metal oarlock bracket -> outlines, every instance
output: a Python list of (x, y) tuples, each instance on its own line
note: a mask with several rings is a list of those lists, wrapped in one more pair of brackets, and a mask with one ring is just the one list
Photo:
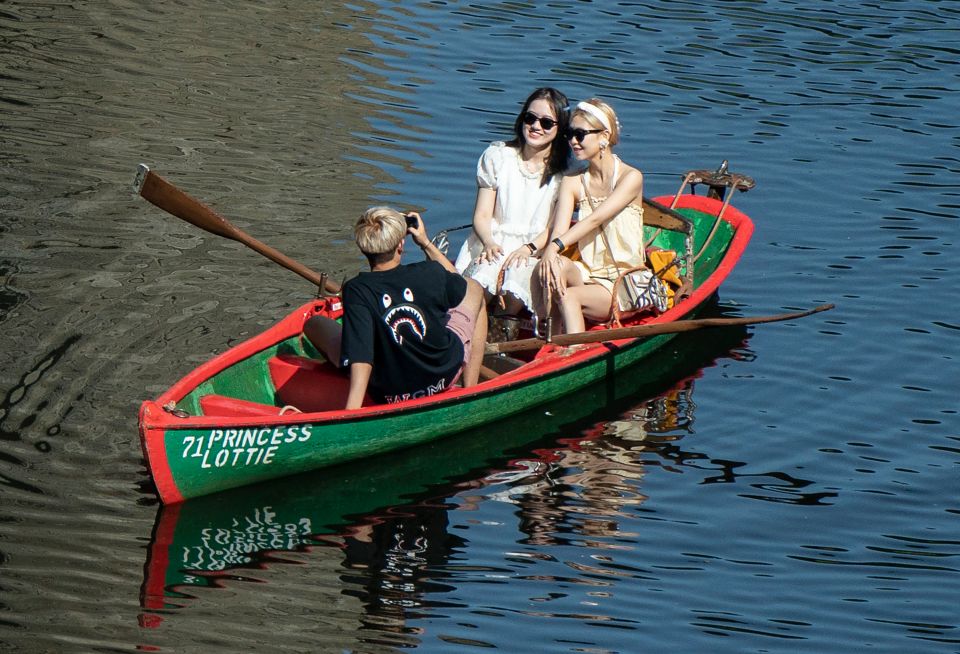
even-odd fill
[[(317, 287), (316, 299), (339, 297), (339, 292), (329, 292), (326, 287), (327, 283), (330, 279), (330, 276), (325, 272), (320, 275), (320, 283)], [(340, 288), (347, 282), (345, 277), (341, 279), (339, 284)]]
[(176, 407), (176, 402), (170, 401), (162, 406), (163, 410), (179, 418), (186, 418), (190, 415), (185, 411)]
[(756, 186), (754, 179), (745, 175), (728, 172), (728, 160), (723, 160), (721, 164), (715, 171), (703, 170), (692, 170), (687, 172), (682, 179), (682, 182), (669, 208), (675, 209), (683, 192), (688, 184), (694, 186), (698, 184), (706, 184), (709, 188), (707, 195), (723, 202), (712, 229), (700, 249), (693, 258), (694, 263), (698, 260), (713, 238), (724, 214), (731, 201), (734, 193), (727, 193), (728, 189), (738, 190), (745, 193)]
[(440, 230), (431, 240), (444, 256), (446, 256), (450, 245), (448, 233), (474, 227), (472, 222), (467, 224), (456, 227), (444, 229)]
[(671, 209), (675, 208), (681, 196), (687, 185), (705, 184), (709, 187), (708, 196), (725, 201), (718, 216), (722, 216), (730, 202), (733, 194), (727, 195), (726, 190), (731, 189), (745, 192), (755, 187), (754, 179), (745, 175), (728, 172), (728, 161), (724, 160), (716, 171), (704, 170), (692, 170), (687, 172), (682, 179), (682, 182), (671, 204)]
[(325, 296), (325, 288), (328, 275), (322, 271), (319, 285), (318, 285), (316, 298), (319, 299)]

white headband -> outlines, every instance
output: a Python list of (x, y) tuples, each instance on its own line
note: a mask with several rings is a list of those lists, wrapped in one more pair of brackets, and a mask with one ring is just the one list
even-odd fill
[(608, 132), (611, 128), (609, 120), (603, 111), (596, 106), (590, 103), (581, 101), (576, 105), (576, 109), (584, 111), (597, 119)]

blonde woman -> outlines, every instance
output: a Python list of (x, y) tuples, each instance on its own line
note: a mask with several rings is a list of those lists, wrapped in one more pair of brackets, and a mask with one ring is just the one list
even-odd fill
[[(560, 314), (566, 334), (585, 330), (585, 320), (604, 321), (610, 317), (613, 284), (621, 271), (638, 266), (644, 262), (642, 208), (643, 176), (639, 169), (622, 162), (612, 149), (619, 142), (620, 126), (614, 110), (604, 101), (593, 98), (573, 106), (569, 127), (564, 136), (570, 144), (574, 158), (588, 165), (582, 174), (566, 176), (561, 182), (548, 242), (542, 251), (536, 277), (545, 298), (549, 294), (553, 311)], [(577, 245), (579, 258), (575, 261), (561, 254), (570, 245)], [(571, 217), (575, 208), (579, 208), (579, 220), (571, 226)]]

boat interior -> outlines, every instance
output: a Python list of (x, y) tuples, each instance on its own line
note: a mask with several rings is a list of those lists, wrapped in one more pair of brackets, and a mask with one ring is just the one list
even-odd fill
[[(341, 409), (345, 404), (349, 381), (347, 376), (333, 366), (301, 334), (296, 334), (248, 358), (242, 359), (200, 383), (169, 409), (186, 416), (254, 417), (283, 415), (288, 412), (318, 412)], [(698, 211), (675, 211), (663, 205), (644, 199), (645, 248), (671, 250), (677, 254), (675, 261), (684, 280), (693, 289), (716, 268), (730, 240), (733, 229), (717, 217)], [(530, 362), (538, 355), (535, 349), (524, 352), (486, 355), (481, 381), (489, 382)], [(509, 340), (534, 336), (530, 320), (519, 320), (512, 324), (492, 324), (490, 340)], [(595, 325), (593, 329), (603, 329), (604, 325)]]

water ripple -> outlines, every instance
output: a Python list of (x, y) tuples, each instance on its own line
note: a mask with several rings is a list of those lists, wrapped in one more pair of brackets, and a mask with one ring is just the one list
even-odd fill
[[(500, 648), (535, 640), (543, 651), (732, 651), (781, 649), (935, 651), (956, 646), (958, 413), (955, 399), (958, 188), (957, 60), (960, 13), (951, 2), (739, 0), (708, 6), (688, 0), (620, 3), (356, 3), (291, 6), (186, 1), (173, 6), (112, 0), (97, 4), (2, 3), (0, 150), (0, 314), (5, 338), (0, 369), (1, 621), (8, 646), (25, 650), (238, 649), (377, 651)], [(831, 315), (750, 330), (750, 345), (705, 333), (682, 346), (713, 342), (717, 364), (653, 389), (634, 378), (611, 404), (600, 390), (512, 424), (514, 433), (475, 431), (449, 445), (406, 452), (376, 464), (183, 508), (175, 540), (224, 517), (275, 514), (259, 531), (219, 524), (228, 547), (192, 543), (218, 570), (168, 566), (169, 580), (142, 574), (167, 533), (137, 443), (136, 406), (215, 353), (261, 330), (315, 291), (240, 246), (205, 234), (137, 199), (129, 189), (135, 163), (143, 161), (278, 250), (341, 278), (365, 265), (352, 247), (351, 224), (363, 206), (384, 201), (424, 209), (430, 230), (464, 224), (473, 212), (475, 160), (487, 142), (508, 138), (519, 100), (538, 84), (557, 85), (575, 101), (596, 94), (613, 101), (624, 127), (620, 156), (644, 169), (648, 195), (672, 194), (683, 171), (730, 160), (732, 169), (756, 176), (759, 188), (734, 200), (757, 224), (753, 241), (722, 292), (740, 316), (836, 300)], [(287, 513), (317, 519), (309, 533), (275, 541)], [(590, 416), (562, 417), (594, 403)]]

